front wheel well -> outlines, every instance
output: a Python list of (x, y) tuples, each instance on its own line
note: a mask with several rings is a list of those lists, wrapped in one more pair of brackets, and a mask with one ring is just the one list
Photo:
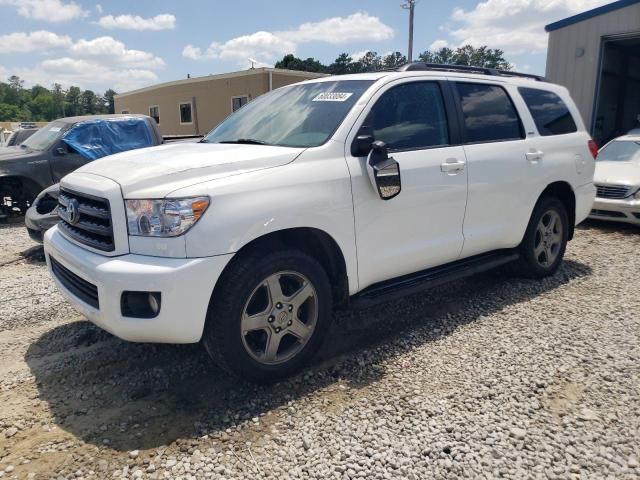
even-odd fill
[(562, 202), (566, 209), (569, 222), (568, 240), (572, 239), (574, 235), (576, 212), (576, 198), (573, 189), (569, 183), (562, 181), (550, 183), (541, 194), (538, 201), (545, 196), (552, 196), (557, 198)]
[(314, 258), (325, 270), (331, 283), (332, 289), (333, 304), (337, 307), (348, 305), (349, 295), (348, 278), (346, 270), (346, 263), (339, 245), (330, 235), (319, 229), (308, 227), (299, 227), (276, 231), (257, 238), (248, 243), (238, 250), (225, 269), (225, 271), (247, 255), (259, 252), (267, 252), (290, 249), (300, 251)]
[(32, 202), (43, 188), (34, 181), (26, 177), (18, 176), (7, 176), (3, 177), (0, 177), (0, 202), (1, 204), (4, 197), (9, 197), (15, 202)]

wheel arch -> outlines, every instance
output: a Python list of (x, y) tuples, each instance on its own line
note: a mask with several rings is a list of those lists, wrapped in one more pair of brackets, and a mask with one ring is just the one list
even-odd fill
[(574, 191), (571, 185), (565, 181), (558, 181), (551, 183), (542, 191), (537, 200), (536, 206), (540, 199), (546, 196), (553, 196), (559, 199), (564, 205), (567, 211), (569, 222), (568, 240), (573, 239), (575, 229), (576, 207), (576, 199)]
[[(347, 268), (344, 255), (337, 241), (329, 234), (321, 229), (310, 227), (295, 227), (267, 233), (248, 242), (239, 249), (225, 268), (220, 277), (224, 277), (225, 273), (239, 260), (248, 254), (258, 251), (270, 251), (290, 248), (300, 251), (316, 259), (325, 270), (331, 283), (334, 306), (340, 307), (347, 305), (349, 298), (349, 286)], [(219, 283), (219, 279), (214, 291)]]
[[(13, 200), (17, 202), (22, 201), (32, 201), (44, 188), (38, 182), (28, 177), (21, 175), (8, 175), (0, 177), (0, 197), (7, 196), (12, 197)], [(14, 198), (15, 195), (19, 198)]]

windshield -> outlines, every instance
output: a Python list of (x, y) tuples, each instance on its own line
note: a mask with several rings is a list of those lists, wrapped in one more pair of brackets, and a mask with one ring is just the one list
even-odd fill
[(620, 161), (627, 162), (640, 161), (640, 141), (622, 140), (618, 140), (610, 143), (603, 148), (598, 154), (597, 161)]
[(21, 144), (26, 147), (32, 150), (41, 151), (47, 150), (50, 146), (64, 134), (69, 125), (67, 123), (60, 121), (54, 121), (39, 130)]
[(335, 131), (346, 115), (362, 94), (373, 82), (368, 80), (343, 80), (300, 84), (279, 89), (263, 95), (239, 109), (208, 134), (203, 141), (210, 143), (249, 143), (295, 147), (314, 147), (325, 143)]

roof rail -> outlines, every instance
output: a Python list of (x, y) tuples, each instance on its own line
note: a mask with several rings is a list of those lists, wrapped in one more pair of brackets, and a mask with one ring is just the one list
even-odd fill
[(544, 77), (538, 75), (491, 68), (465, 65), (439, 64), (422, 62), (411, 62), (397, 68), (396, 71), (402, 72), (409, 71), (442, 71), (459, 72), (476, 73), (497, 76), (505, 76), (529, 78), (539, 81), (545, 81)]

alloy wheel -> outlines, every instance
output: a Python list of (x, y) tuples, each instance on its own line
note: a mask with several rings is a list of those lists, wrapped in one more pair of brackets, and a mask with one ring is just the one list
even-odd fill
[(250, 295), (244, 307), (240, 326), (243, 345), (248, 354), (257, 362), (267, 365), (281, 364), (291, 359), (301, 352), (313, 334), (318, 318), (318, 300), (316, 291), (312, 283), (302, 274), (292, 271), (283, 271), (272, 274), (257, 285)]
[(556, 210), (550, 209), (542, 215), (536, 229), (534, 244), (534, 256), (537, 262), (542, 266), (546, 268), (550, 267), (554, 263), (558, 256), (562, 247), (563, 239), (563, 227), (561, 218)]

